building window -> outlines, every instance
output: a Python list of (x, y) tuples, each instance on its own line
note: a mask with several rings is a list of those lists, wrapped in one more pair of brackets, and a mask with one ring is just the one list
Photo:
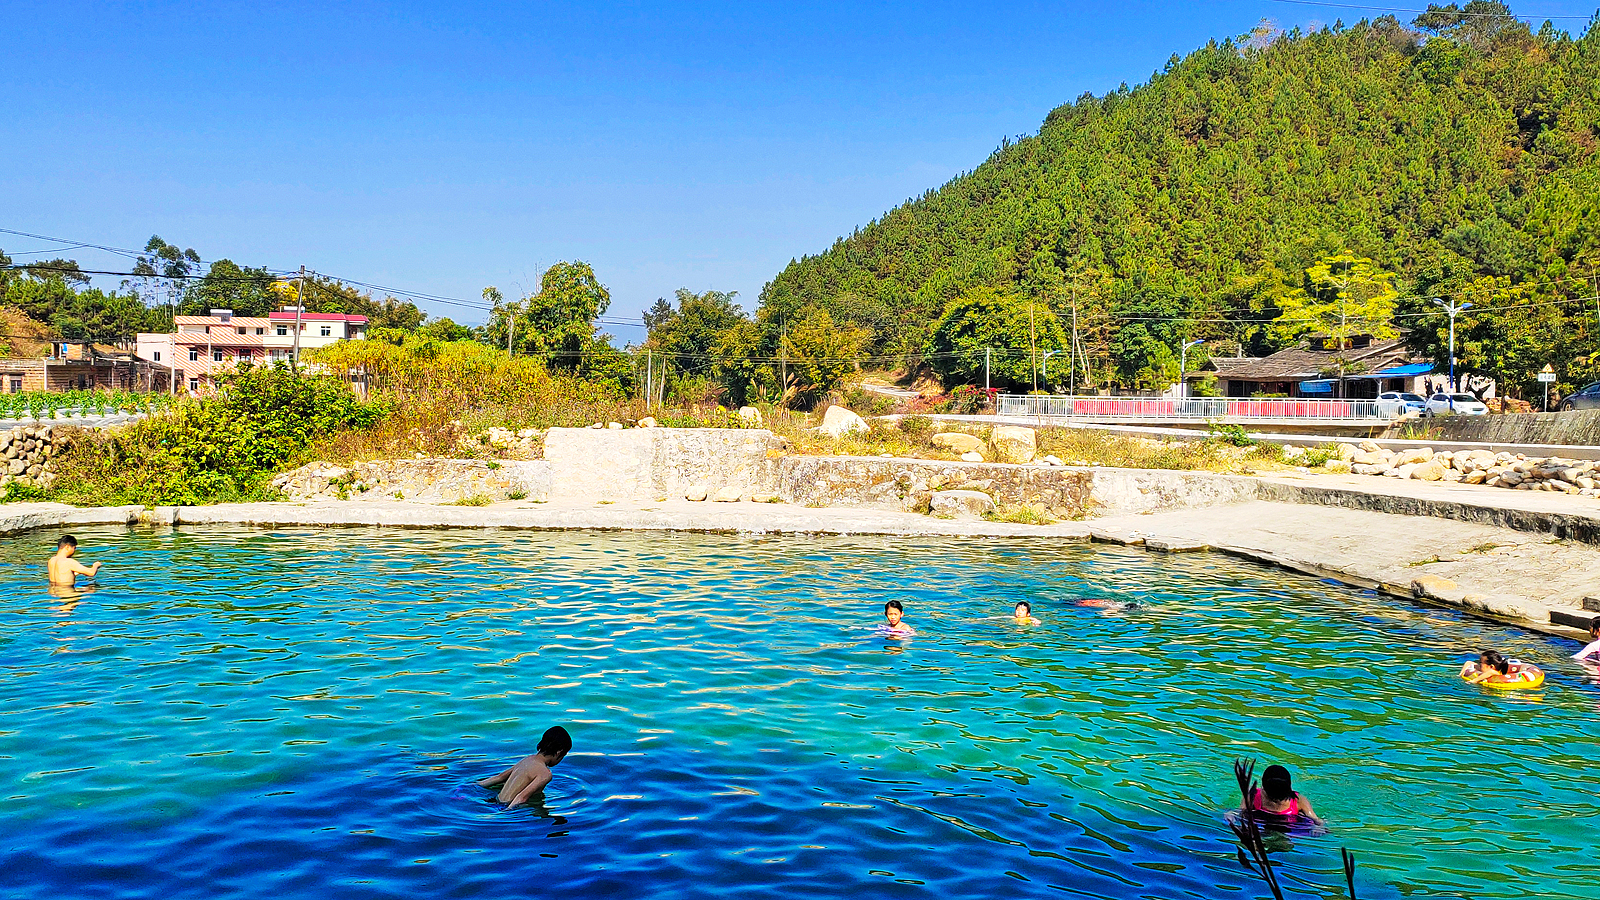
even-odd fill
[(154, 351), (153, 356), (154, 361), (158, 362), (161, 361), (161, 351)]
[(288, 333), (288, 329), (286, 325), (280, 324), (276, 326), (276, 334), (279, 336), (286, 336)]
[(246, 327), (240, 326), (236, 326), (237, 333), (242, 335), (247, 333)]
[(19, 376), (11, 376), (9, 380), (9, 390), (12, 394), (21, 393), (23, 386), (23, 379)]
[(224, 359), (224, 354), (222, 350), (214, 350), (212, 356), (214, 362), (222, 362)]
[(265, 329), (262, 327), (257, 327), (255, 330), (255, 334), (260, 335), (264, 334)]
[(194, 361), (198, 360), (198, 348), (189, 348), (189, 360)]
[(199, 380), (196, 376), (189, 379), (189, 390), (193, 391), (197, 391), (199, 386)]
[(331, 336), (331, 326), (321, 326), (320, 331), (320, 336), (325, 337)]

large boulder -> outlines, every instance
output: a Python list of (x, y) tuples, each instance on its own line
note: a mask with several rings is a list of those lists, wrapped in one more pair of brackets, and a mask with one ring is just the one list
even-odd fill
[(1410, 474), (1410, 479), (1424, 481), (1441, 481), (1445, 476), (1446, 468), (1440, 461), (1432, 460), (1416, 466)]
[(1395, 462), (1396, 467), (1411, 464), (1419, 464), (1431, 461), (1433, 457), (1433, 451), (1429, 448), (1414, 448), (1401, 451)]
[(850, 433), (864, 433), (870, 429), (867, 422), (859, 415), (845, 407), (835, 405), (827, 408), (824, 414), (822, 424), (816, 430), (838, 438)]
[(980, 518), (985, 514), (993, 511), (996, 507), (994, 500), (987, 494), (978, 491), (966, 490), (935, 491), (931, 496), (930, 512), (937, 516), (960, 518)]
[(1000, 425), (992, 429), (990, 442), (996, 461), (1007, 463), (1031, 463), (1037, 451), (1035, 430), (1029, 427)]
[(930, 440), (932, 444), (959, 454), (983, 450), (984, 443), (981, 439), (974, 435), (958, 432), (945, 432), (934, 435)]

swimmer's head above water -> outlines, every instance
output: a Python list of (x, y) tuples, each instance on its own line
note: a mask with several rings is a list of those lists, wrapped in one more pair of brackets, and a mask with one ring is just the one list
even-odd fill
[(572, 750), (572, 740), (570, 735), (564, 727), (558, 725), (547, 729), (536, 748), (536, 752), (545, 758), (546, 766), (555, 766)]
[(888, 626), (892, 629), (899, 627), (904, 614), (903, 604), (898, 600), (890, 600), (885, 603), (884, 609), (884, 613)]
[(1015, 606), (1014, 613), (1014, 618), (1021, 620), (1031, 618), (1031, 604), (1027, 601), (1018, 601)]

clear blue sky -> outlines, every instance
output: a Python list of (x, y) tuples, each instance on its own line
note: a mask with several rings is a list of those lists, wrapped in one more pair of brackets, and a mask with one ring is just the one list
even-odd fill
[[(0, 136), (0, 227), (137, 249), (153, 233), (212, 258), (285, 269), (296, 266), (400, 288), (475, 300), (489, 283), (512, 295), (536, 288), (539, 272), (556, 259), (587, 259), (613, 294), (611, 317), (628, 319), (677, 287), (737, 291), (747, 310), (789, 258), (816, 252), (894, 205), (979, 164), (1005, 136), (1034, 132), (1049, 110), (1080, 95), (1143, 81), (1171, 56), (1271, 19), (1286, 28), (1382, 14), (1259, 0), (1171, 3), (688, 3), (559, 5), (323, 2), (312, 4), (56, 3), (8, 3), (0, 48), (8, 120)], [(1587, 16), (1596, 0), (1515, 4), (1518, 14)], [(67, 254), (98, 267), (126, 266), (127, 260), (81, 249)], [(477, 323), (483, 313), (424, 302), (427, 311)], [(7, 252), (44, 249), (49, 244), (0, 234)], [(641, 337), (639, 328), (609, 327), (620, 342)], [(1583, 21), (1557, 22), (1576, 33)]]

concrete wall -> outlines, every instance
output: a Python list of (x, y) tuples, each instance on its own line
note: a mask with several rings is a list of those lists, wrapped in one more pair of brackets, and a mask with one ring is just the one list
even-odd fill
[(769, 456), (781, 455), (784, 440), (763, 429), (675, 429), (663, 428), (595, 429), (551, 428), (545, 437), (544, 456), (550, 467), (552, 500), (628, 500), (651, 501), (682, 497), (693, 488), (704, 487), (712, 496), (725, 489), (736, 489), (743, 495), (770, 490), (771, 476)]
[(785, 456), (774, 461), (772, 491), (783, 501), (807, 506), (869, 508), (907, 511), (927, 508), (932, 492), (939, 490), (975, 490), (989, 493), (1007, 505), (1041, 504), (1060, 518), (1081, 517), (1088, 510), (1091, 470), (1074, 468), (858, 457)]
[(1429, 429), (1430, 436), (1437, 435), (1438, 439), (1503, 444), (1564, 444), (1594, 446), (1600, 444), (1600, 410), (1577, 410), (1572, 412), (1443, 417), (1433, 420), (1419, 420), (1417, 425)]

